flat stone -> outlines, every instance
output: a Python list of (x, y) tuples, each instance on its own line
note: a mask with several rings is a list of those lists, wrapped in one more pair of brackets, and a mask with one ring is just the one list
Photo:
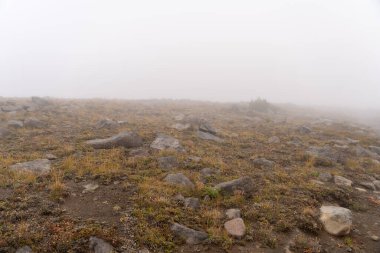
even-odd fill
[(268, 143), (273, 144), (280, 143), (280, 138), (276, 136), (273, 136), (268, 139)]
[(20, 163), (17, 163), (8, 167), (12, 170), (23, 171), (28, 171), (33, 172), (39, 174), (46, 174), (50, 172), (51, 168), (51, 164), (49, 160), (47, 159), (37, 159), (37, 160)]
[(380, 239), (378, 236), (372, 235), (371, 238), (373, 241), (379, 241)]
[(206, 122), (202, 122), (199, 127), (199, 130), (206, 133), (211, 133), (209, 134), (215, 135), (217, 134), (217, 130), (210, 125), (210, 124)]
[(208, 234), (202, 231), (198, 231), (187, 227), (177, 223), (174, 223), (171, 227), (171, 231), (177, 236), (181, 238), (186, 241), (187, 244), (192, 244), (190, 245), (198, 244), (202, 243), (204, 240), (208, 239)]
[(237, 238), (241, 238), (245, 235), (246, 231), (246, 228), (243, 219), (239, 218), (236, 218), (229, 221), (227, 221), (224, 225), (224, 227), (229, 235)]
[(375, 185), (373, 184), (375, 183), (369, 182), (362, 182), (358, 183), (361, 184), (359, 185), (369, 190), (375, 191), (376, 189)]
[(166, 169), (170, 169), (175, 168), (179, 166), (179, 164), (176, 157), (172, 156), (168, 156), (164, 157), (161, 157), (157, 159), (158, 163), (160, 168)]
[(100, 129), (105, 128), (111, 129), (112, 128), (117, 128), (119, 125), (119, 123), (113, 120), (109, 119), (103, 119), (96, 123), (96, 128)]
[(7, 126), (10, 128), (14, 128), (16, 129), (21, 128), (25, 125), (24, 124), (22, 121), (16, 120), (10, 120), (7, 122)]
[(225, 215), (226, 213), (226, 216), (228, 219), (241, 218), (241, 213), (240, 209), (233, 208), (231, 209), (226, 210)]
[(257, 158), (255, 159), (251, 159), (252, 164), (256, 167), (258, 168), (265, 169), (271, 169), (275, 166), (275, 162), (268, 160), (264, 158)]
[(184, 199), (184, 205), (186, 208), (195, 209), (193, 210), (198, 209), (200, 208), (200, 202), (198, 198), (191, 197)]
[(320, 173), (318, 177), (319, 180), (323, 182), (328, 182), (332, 181), (333, 177), (330, 173), (326, 172), (324, 173)]
[(224, 141), (223, 139), (210, 133), (199, 131), (197, 131), (197, 136), (201, 139), (205, 140), (209, 140), (214, 141), (218, 143), (223, 143)]
[(367, 192), (367, 190), (363, 188), (357, 187), (354, 188), (360, 192)]
[(352, 181), (348, 179), (341, 176), (339, 176), (335, 175), (334, 177), (334, 181), (336, 185), (342, 186), (346, 186), (351, 187), (352, 185)]
[(33, 252), (31, 248), (28, 246), (24, 246), (20, 248), (18, 249), (17, 249), (16, 253), (31, 253)]
[(94, 192), (99, 186), (98, 184), (90, 183), (83, 186), (85, 189), (81, 192), (83, 193)]
[(379, 189), (380, 191), (380, 180), (376, 180), (374, 181), (373, 182), (373, 183), (378, 191)]
[(90, 243), (90, 244), (89, 248), (95, 253), (115, 253), (114, 249), (112, 245), (99, 238), (95, 237), (90, 237), (89, 241)]
[(173, 128), (179, 131), (182, 131), (187, 130), (191, 128), (191, 125), (189, 124), (176, 123), (172, 125), (171, 124), (171, 128)]
[(128, 132), (123, 132), (109, 138), (103, 139), (96, 139), (87, 141), (86, 144), (96, 149), (108, 149), (123, 146), (121, 147), (130, 148), (134, 148), (142, 146), (143, 144), (142, 138), (137, 134), (133, 132), (130, 132), (126, 131)]
[(195, 187), (193, 183), (190, 180), (190, 179), (183, 174), (182, 173), (178, 173), (176, 174), (169, 174), (165, 177), (164, 181), (165, 181), (171, 184), (181, 186), (192, 188), (194, 188)]
[(173, 137), (167, 135), (161, 134), (159, 134), (156, 138), (151, 144), (150, 146), (152, 149), (163, 150), (169, 150), (184, 151), (184, 149), (180, 143), (179, 140)]
[(322, 206), (320, 209), (321, 214), (320, 215), (320, 220), (322, 223), (325, 229), (328, 233), (336, 236), (340, 236), (347, 235), (350, 233), (352, 225), (352, 214), (350, 210), (345, 208), (334, 206)]
[(45, 157), (46, 159), (51, 160), (56, 160), (57, 158), (58, 157), (52, 154), (46, 154)]
[(47, 126), (48, 125), (44, 122), (36, 118), (32, 117), (25, 119), (24, 122), (24, 126), (28, 128), (43, 128)]
[(241, 191), (245, 193), (251, 193), (253, 190), (253, 182), (251, 178), (249, 177), (243, 177), (241, 178), (221, 183), (215, 186), (215, 190), (216, 188), (220, 193), (225, 195), (229, 194), (233, 194), (236, 191)]

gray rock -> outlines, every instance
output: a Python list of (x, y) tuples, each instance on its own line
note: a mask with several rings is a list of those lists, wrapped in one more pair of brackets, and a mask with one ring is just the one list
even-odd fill
[(169, 150), (184, 151), (184, 149), (180, 143), (176, 138), (163, 134), (159, 134), (156, 138), (151, 144), (150, 146), (152, 149), (163, 150)]
[(179, 164), (176, 157), (172, 156), (168, 156), (164, 157), (161, 157), (157, 159), (158, 161), (159, 167), (165, 169), (170, 169), (175, 168), (179, 166)]
[(215, 135), (217, 134), (217, 130), (213, 128), (210, 124), (206, 122), (202, 122), (199, 127), (199, 130), (206, 133), (211, 133), (209, 134)]
[(255, 167), (265, 169), (272, 169), (275, 165), (276, 164), (272, 161), (268, 160), (264, 158), (259, 158), (251, 160), (252, 163)]
[(96, 128), (99, 129), (106, 128), (110, 129), (113, 128), (117, 128), (119, 126), (118, 122), (114, 121), (110, 119), (103, 119), (96, 123)]
[(150, 253), (150, 251), (146, 248), (142, 248), (144, 249), (141, 249), (137, 252), (140, 253)]
[(54, 155), (49, 153), (50, 154), (46, 154), (45, 157), (46, 159), (51, 160), (56, 160), (57, 158), (58, 157)]
[(86, 142), (86, 144), (96, 149), (107, 149), (122, 146), (128, 148), (134, 148), (142, 146), (143, 144), (142, 138), (137, 134), (133, 132), (130, 132), (126, 131), (128, 132), (123, 132), (109, 138), (104, 139), (100, 139), (90, 140)]
[(322, 206), (320, 209), (320, 220), (322, 223), (325, 229), (328, 233), (332, 235), (339, 236), (347, 235), (350, 233), (352, 225), (352, 214), (350, 210), (345, 208), (333, 206)]
[(369, 146), (369, 150), (379, 155), (380, 155), (380, 147), (376, 146)]
[(193, 156), (189, 156), (187, 160), (189, 162), (193, 162), (197, 163), (201, 161), (202, 158), (201, 157)]
[(220, 170), (219, 170), (215, 168), (203, 168), (200, 172), (202, 176), (203, 177), (205, 178), (210, 177), (217, 174), (220, 174)]
[(174, 223), (171, 227), (171, 231), (177, 236), (181, 238), (186, 241), (187, 244), (189, 244), (193, 245), (202, 243), (204, 240), (208, 239), (208, 234), (202, 231), (198, 231), (187, 227), (177, 223)]
[(171, 124), (171, 128), (173, 128), (177, 130), (182, 131), (187, 130), (191, 128), (191, 125), (189, 124), (176, 123), (172, 125)]
[(98, 187), (99, 189), (99, 185), (95, 183), (91, 183), (87, 184), (82, 187), (84, 187), (84, 191), (83, 189), (82, 193), (94, 192)]
[(11, 120), (7, 122), (7, 126), (10, 128), (22, 128), (24, 125), (25, 124), (21, 121), (17, 120)]
[(11, 132), (7, 129), (5, 128), (1, 128), (0, 126), (0, 138), (4, 138), (10, 135)]
[(355, 151), (357, 156), (362, 157), (368, 157), (378, 160), (380, 159), (380, 155), (378, 155), (378, 154), (374, 152), (364, 148), (360, 146), (356, 146), (358, 147), (355, 147)]
[(310, 134), (312, 131), (309, 127), (305, 126), (301, 126), (297, 128), (296, 131), (301, 134)]
[(9, 167), (11, 170), (24, 171), (28, 171), (33, 172), (39, 174), (46, 174), (50, 172), (51, 168), (51, 164), (49, 160), (47, 159), (38, 159), (36, 160), (27, 162), (19, 163), (12, 165)]
[(174, 118), (175, 121), (183, 121), (185, 119), (185, 115), (181, 113), (179, 114), (177, 114)]
[(176, 174), (169, 174), (165, 177), (164, 181), (165, 181), (171, 184), (181, 186), (192, 188), (194, 188), (195, 187), (193, 183), (190, 180), (190, 179), (183, 174), (182, 173), (178, 173)]
[(193, 210), (198, 209), (200, 208), (200, 200), (198, 198), (190, 197), (189, 198), (185, 198), (184, 203), (184, 205), (186, 208), (195, 209)]
[(335, 163), (342, 163), (346, 160), (345, 155), (346, 152), (340, 152), (328, 146), (321, 147), (311, 146), (313, 147), (309, 147), (306, 153), (311, 156), (315, 158), (315, 161), (316, 165), (321, 166), (331, 166)]
[(228, 219), (241, 218), (241, 213), (240, 209), (233, 208), (231, 209), (226, 210), (226, 216)]
[(243, 177), (241, 178), (221, 183), (215, 186), (215, 189), (219, 191), (222, 194), (229, 195), (227, 194), (232, 194), (236, 191), (241, 191), (245, 193), (251, 193), (253, 190), (253, 182), (251, 178), (249, 177)]
[(378, 191), (379, 189), (380, 191), (380, 180), (376, 180), (374, 181), (373, 182), (373, 183)]
[(5, 105), (1, 107), (1, 111), (6, 112), (15, 112), (23, 110), (24, 109), (20, 106), (16, 105)]
[(223, 143), (224, 141), (223, 139), (210, 133), (199, 131), (197, 131), (197, 136), (201, 139), (205, 140), (209, 140), (214, 141), (218, 143)]
[(32, 117), (25, 119), (24, 122), (24, 126), (28, 128), (43, 128), (47, 126), (48, 125), (44, 122), (36, 118)]
[(96, 237), (90, 237), (89, 241), (90, 243), (89, 248), (95, 253), (117, 253), (114, 250), (113, 246), (101, 239)]
[(175, 202), (182, 204), (184, 204), (185, 200), (184, 196), (181, 194), (179, 193), (175, 195), (173, 199), (174, 199)]
[(34, 95), (31, 99), (33, 104), (40, 106), (47, 106), (52, 104), (53, 103), (46, 98), (39, 97), (35, 96)]
[(369, 190), (375, 191), (376, 189), (375, 185), (373, 184), (375, 183), (369, 182), (360, 182), (359, 185)]
[(20, 248), (18, 249), (17, 249), (16, 253), (31, 253), (33, 252), (31, 248), (28, 246), (24, 246)]
[(348, 179), (341, 176), (339, 176), (335, 175), (334, 178), (334, 183), (337, 185), (342, 186), (346, 186), (351, 187), (352, 185), (352, 181)]
[(273, 136), (268, 139), (268, 143), (272, 144), (279, 143), (280, 143), (280, 138), (276, 136)]
[(237, 238), (241, 238), (245, 235), (246, 231), (246, 228), (243, 219), (239, 218), (235, 218), (226, 222), (225, 221), (224, 227), (229, 235), (230, 235)]
[(328, 182), (332, 181), (333, 177), (330, 173), (326, 172), (324, 173), (320, 173), (318, 177), (319, 180), (323, 182)]
[(149, 156), (149, 154), (148, 150), (140, 148), (136, 148), (138, 149), (134, 149), (130, 150), (129, 155), (133, 157), (144, 157)]

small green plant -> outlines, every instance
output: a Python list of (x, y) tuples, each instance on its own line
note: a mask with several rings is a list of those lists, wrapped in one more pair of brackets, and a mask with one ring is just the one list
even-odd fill
[(213, 187), (205, 187), (204, 190), (204, 194), (205, 196), (209, 196), (211, 198), (217, 198), (219, 195), (219, 190)]

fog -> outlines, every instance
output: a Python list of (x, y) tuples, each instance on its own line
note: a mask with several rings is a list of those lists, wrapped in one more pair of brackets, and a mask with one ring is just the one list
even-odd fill
[(236, 1), (214, 0), (173, 1), (163, 0), (118, 1), (78, 0), (0, 0), (0, 96), (41, 96), (87, 98), (95, 97), (136, 99), (159, 98), (190, 99), (218, 101), (243, 101), (253, 99), (259, 96), (274, 102), (299, 104), (380, 109), (380, 2), (367, 0), (296, 0)]

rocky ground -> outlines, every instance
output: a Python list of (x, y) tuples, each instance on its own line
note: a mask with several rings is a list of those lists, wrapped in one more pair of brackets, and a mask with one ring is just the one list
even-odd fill
[(98, 253), (119, 252), (241, 252), (380, 252), (380, 191), (380, 138), (371, 129), (352, 123), (313, 117), (313, 115), (297, 116), (269, 105), (227, 104), (181, 101), (118, 101), (96, 100), (57, 100), (33, 97), (24, 99), (0, 99), (0, 252), (94, 252)]

